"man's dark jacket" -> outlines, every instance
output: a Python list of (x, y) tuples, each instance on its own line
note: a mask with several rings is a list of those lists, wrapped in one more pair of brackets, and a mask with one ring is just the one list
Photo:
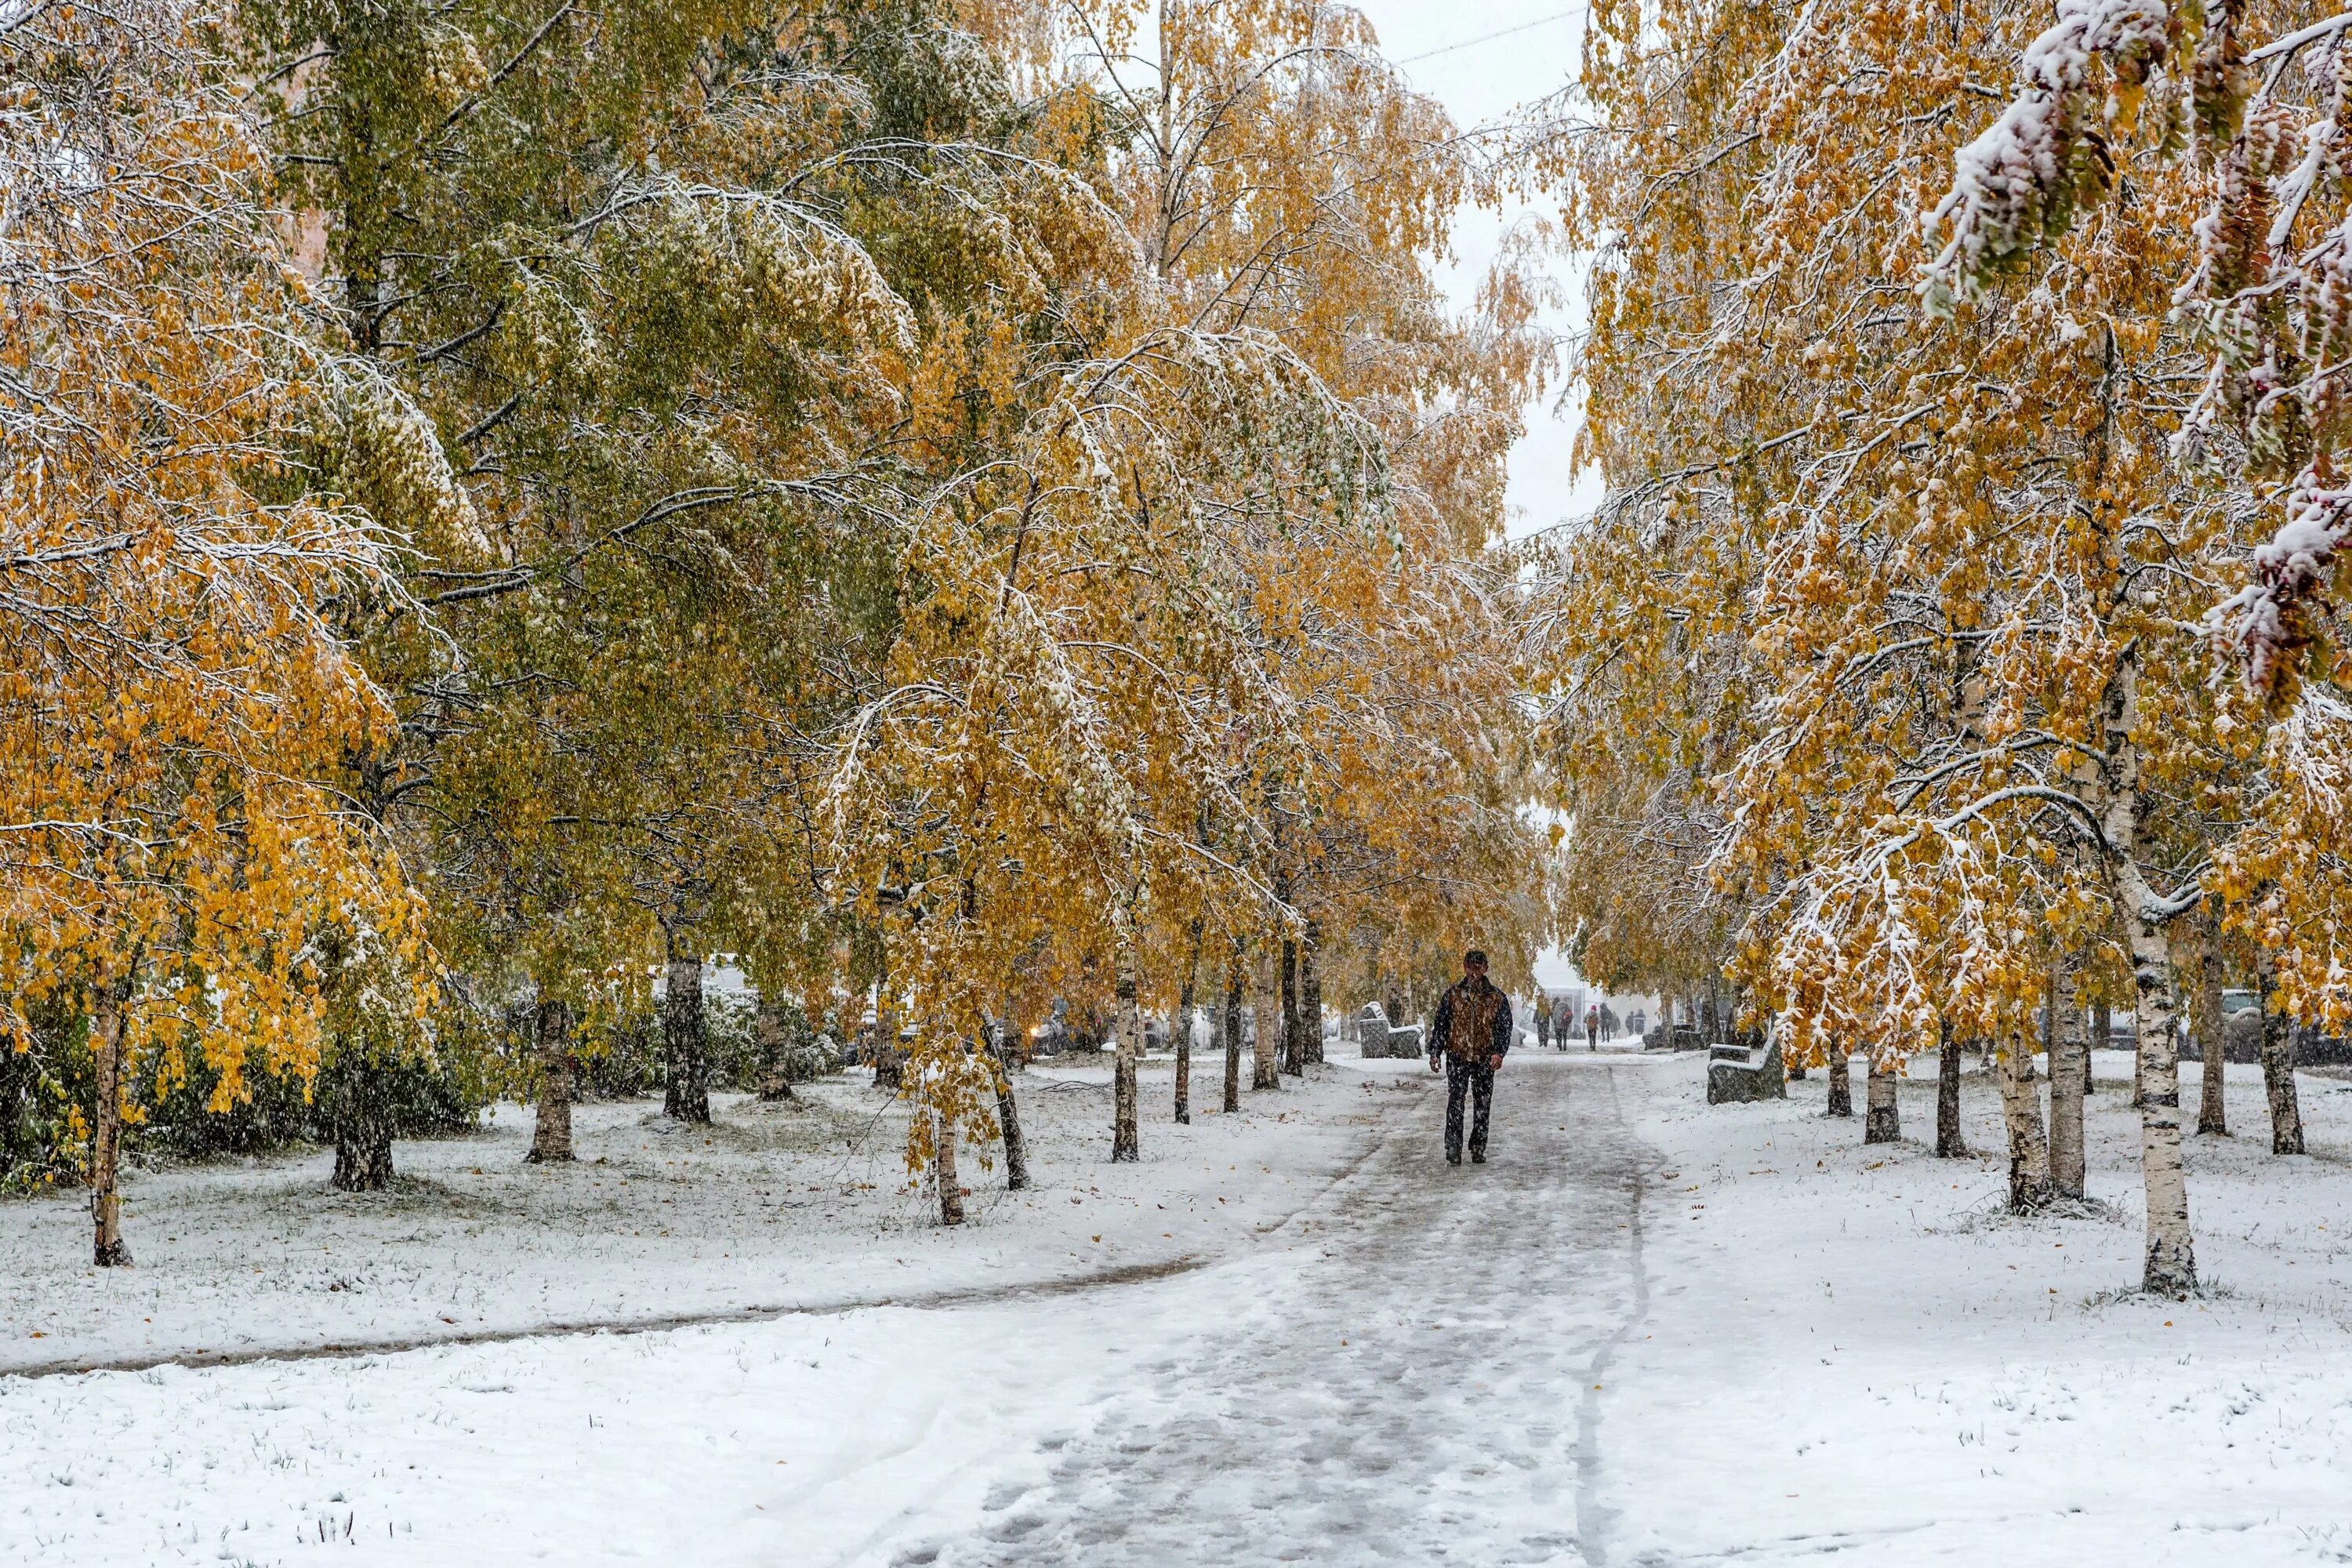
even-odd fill
[[(1512, 1012), (1507, 996), (1483, 976), (1458, 981), (1443, 994), (1435, 1016), (1428, 1054), (1434, 1057), (1442, 1053), (1464, 1063), (1480, 1063), (1507, 1055), (1512, 1038)], [(1486, 1026), (1480, 1030), (1481, 1014)]]

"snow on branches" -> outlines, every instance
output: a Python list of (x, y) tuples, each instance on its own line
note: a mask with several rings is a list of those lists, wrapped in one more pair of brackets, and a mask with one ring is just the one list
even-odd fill
[[(2147, 77), (2166, 58), (2176, 22), (2165, 0), (2060, 0), (2057, 21), (2028, 45), (2020, 60), (2021, 90), (1995, 122), (1957, 153), (1951, 188), (1922, 219), (1928, 236), (1948, 226), (1950, 236), (1919, 286), (1928, 310), (1948, 316), (1959, 295), (1978, 296), (1990, 274), (2012, 267), (2033, 247), (2067, 232), (2079, 208), (2103, 196), (2115, 177), (2115, 156), (2108, 136), (2132, 124)], [(2093, 61), (2104, 58), (2110, 77), (2104, 86), (2094, 79)]]

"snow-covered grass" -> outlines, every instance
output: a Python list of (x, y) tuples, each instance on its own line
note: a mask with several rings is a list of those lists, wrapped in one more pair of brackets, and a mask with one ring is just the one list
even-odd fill
[[(2188, 1139), (2191, 1211), (2206, 1297), (2185, 1301), (2138, 1297), (2141, 1210), (2128, 1055), (2101, 1052), (2088, 1120), (2094, 1215), (2016, 1220), (2006, 1215), (1998, 1093), (1972, 1072), (1963, 1097), (1971, 1161), (1933, 1157), (1933, 1078), (1901, 1085), (1905, 1142), (1865, 1148), (1859, 1122), (1825, 1119), (1822, 1075), (1793, 1084), (1787, 1103), (1709, 1109), (1688, 1076), (1664, 1082), (1636, 1121), (1660, 1163), (1643, 1222), (1653, 1312), (1610, 1379), (1607, 1408), (1620, 1465), (1610, 1485), (1631, 1560), (1744, 1563), (1831, 1552), (1867, 1563), (1960, 1561), (1997, 1551), (2021, 1561), (2149, 1564), (2352, 1560), (2352, 1085), (2306, 1074), (2299, 1081), (2311, 1155), (2272, 1157), (2258, 1068), (2231, 1066), (2230, 1137)], [(2183, 1100), (2193, 1121), (2199, 1069), (2184, 1064)]]
[[(944, 1230), (903, 1167), (904, 1107), (858, 1072), (801, 1087), (798, 1102), (764, 1105), (743, 1096), (714, 1096), (715, 1126), (691, 1130), (661, 1117), (657, 1102), (588, 1103), (575, 1112), (576, 1165), (526, 1165), (531, 1113), (502, 1105), (474, 1136), (399, 1143), (395, 1192), (341, 1195), (328, 1186), (331, 1153), (176, 1166), (130, 1178), (124, 1223), (138, 1267), (123, 1272), (89, 1267), (87, 1209), (79, 1192), (0, 1204), (0, 1372), (173, 1360), (195, 1362), (338, 1346), (365, 1348), (521, 1332), (555, 1325), (627, 1324), (845, 1305), (1032, 1284), (1223, 1254), (1288, 1213), (1354, 1155), (1387, 1085), (1408, 1079), (1414, 1063), (1361, 1063), (1282, 1095), (1246, 1096), (1241, 1116), (1215, 1115), (1216, 1081), (1197, 1068), (1194, 1124), (1171, 1125), (1172, 1064), (1146, 1066), (1143, 1160), (1109, 1164), (1109, 1066), (1099, 1057), (1034, 1068), (1017, 1081), (1034, 1187), (1013, 1194), (967, 1150), (961, 1173), (973, 1193), (965, 1226)], [(1283, 1170), (1257, 1156), (1278, 1141)]]

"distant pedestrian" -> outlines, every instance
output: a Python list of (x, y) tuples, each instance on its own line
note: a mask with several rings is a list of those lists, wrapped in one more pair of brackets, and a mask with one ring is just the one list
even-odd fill
[(1600, 1034), (1600, 1006), (1596, 1004), (1589, 1008), (1586, 1020), (1589, 1051), (1597, 1052)]
[(1536, 1026), (1538, 1047), (1547, 1047), (1550, 1044), (1551, 1026), (1550, 1011), (1539, 994), (1534, 1006)]
[(1566, 999), (1562, 998), (1554, 1004), (1552, 1016), (1552, 1030), (1554, 1042), (1558, 1049), (1565, 1052), (1570, 1047), (1571, 1010)]
[(1487, 955), (1475, 948), (1464, 955), (1464, 977), (1443, 994), (1435, 1016), (1428, 1055), (1432, 1073), (1439, 1071), (1442, 1062), (1448, 1079), (1444, 1143), (1448, 1164), (1461, 1164), (1465, 1094), (1471, 1100), (1474, 1115), (1468, 1146), (1473, 1163), (1486, 1163), (1494, 1075), (1507, 1054), (1512, 1036), (1512, 1016), (1507, 997), (1487, 981)]

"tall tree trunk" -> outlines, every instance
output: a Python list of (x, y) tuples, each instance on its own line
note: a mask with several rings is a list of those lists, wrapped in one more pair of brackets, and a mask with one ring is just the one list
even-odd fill
[(526, 1158), (529, 1163), (570, 1163), (574, 1160), (572, 1122), (573, 1087), (571, 1034), (571, 1010), (566, 1001), (542, 994), (538, 1011), (536, 1053), (541, 1080), (533, 1142)]
[(1939, 1037), (1936, 1155), (1940, 1158), (1968, 1157), (1960, 1119), (1961, 1043), (1954, 1037), (1948, 1018), (1939, 1020)]
[(2031, 1037), (2021, 1030), (2011, 1030), (1999, 1068), (2009, 1155), (2009, 1206), (2013, 1213), (2034, 1212), (2047, 1206), (2052, 1193), (2047, 1139), (2033, 1065)]
[(1253, 1008), (1255, 1030), (1252, 1089), (1268, 1090), (1280, 1089), (1277, 1054), (1283, 1021), (1278, 994), (1277, 952), (1273, 943), (1263, 941), (1256, 944), (1252, 969)]
[(2294, 1070), (2294, 1041), (2286, 1019), (2274, 1010), (2275, 959), (2267, 947), (2256, 948), (2256, 981), (2262, 1015), (2260, 1053), (2272, 1129), (2273, 1150), (2275, 1154), (2300, 1154), (2306, 1152)]
[(2095, 1091), (2095, 1058), (2091, 1053), (2096, 1050), (2110, 1048), (2112, 1020), (2112, 1007), (2104, 999), (2089, 1011), (2083, 1085), (2083, 1094), (2087, 1097)]
[(668, 934), (661, 1018), (666, 1051), (665, 1116), (692, 1124), (708, 1124), (711, 1120), (708, 1093), (708, 1049), (702, 954), (686, 940), (692, 933), (679, 931)]
[(2137, 644), (2120, 653), (2103, 703), (2107, 757), (2101, 775), (2104, 796), (2101, 826), (2106, 848), (2110, 899), (2125, 928), (2132, 965), (2146, 1228), (2142, 1288), (2152, 1294), (2182, 1294), (2196, 1289), (2197, 1279), (2180, 1141), (2178, 1056), (2170, 933), (2137, 860), (2143, 805), (2139, 790), (2139, 756), (2135, 740)]
[(2054, 1019), (2050, 1060), (2050, 1172), (2053, 1189), (2060, 1196), (2079, 1200), (2085, 1196), (2086, 1174), (2084, 1106), (2089, 1063), (2084, 1016), (2076, 990), (2074, 963), (2053, 964), (2050, 980), (2051, 1010)]
[(943, 1226), (960, 1226), (964, 1220), (963, 1196), (958, 1169), (956, 1146), (958, 1128), (955, 1117), (934, 1109), (931, 1113), (933, 1121), (933, 1174), (938, 1192), (940, 1221)]
[(1188, 970), (1181, 987), (1175, 1031), (1174, 1103), (1174, 1121), (1181, 1125), (1191, 1124), (1191, 1070), (1194, 1032), (1195, 996), (1193, 973)]
[(1895, 1074), (1889, 1068), (1882, 1068), (1874, 1054), (1870, 1060), (1866, 1078), (1865, 1144), (1894, 1142), (1900, 1140), (1900, 1121)]
[(784, 1005), (781, 998), (772, 998), (763, 993), (755, 1005), (754, 1037), (757, 1058), (756, 1094), (760, 1101), (772, 1103), (794, 1100), (787, 1058), (792, 1042), (788, 1040)]
[(1223, 1054), (1222, 1111), (1235, 1114), (1240, 1110), (1240, 1077), (1241, 1027), (1244, 980), (1241, 956), (1237, 949), (1229, 964), (1220, 1026)]
[(1294, 1076), (1302, 1076), (1304, 1069), (1303, 1045), (1300, 1037), (1300, 1013), (1298, 1005), (1298, 952), (1296, 939), (1285, 936), (1280, 950), (1279, 998), (1281, 1021), (1280, 1071)]
[(396, 1068), (375, 1058), (358, 1040), (338, 1039), (331, 1061), (322, 1075), (324, 1098), (337, 1150), (330, 1184), (335, 1190), (354, 1193), (388, 1190), (395, 1178), (393, 1147), (398, 1121)]
[(995, 1027), (995, 1058), (998, 1069), (995, 1090), (1003, 1150), (1006, 1163), (1008, 1191), (1021, 1191), (1031, 1187), (1031, 1178), (1026, 1163), (1025, 1146), (1013, 1080), (1023, 1046), (1023, 1037), (1009, 997), (1003, 1015)]
[[(1827, 1100), (1827, 1114), (1832, 1117), (1851, 1118), (1853, 1114), (1850, 1076), (1850, 1055), (1842, 1041), (1832, 1040), (1828, 1048), (1830, 1076)], [(1670, 1040), (1672, 1026), (1670, 1017), (1668, 1026)]]
[(128, 1267), (132, 1259), (121, 1234), (118, 1182), (124, 1078), (125, 989), (110, 982), (99, 987), (91, 1024), (91, 1041), (96, 1076), (90, 1182), (95, 1266), (101, 1268)]
[(1323, 1039), (1323, 1006), (1318, 959), (1321, 931), (1318, 918), (1310, 915), (1306, 922), (1304, 938), (1299, 955), (1300, 1008), (1304, 1033), (1302, 1055), (1309, 1065), (1322, 1065), (1325, 1060)]
[(886, 980), (877, 983), (876, 993), (876, 1021), (873, 1043), (873, 1087), (898, 1091), (903, 1088), (905, 1058), (899, 1048), (899, 1028)]
[(1114, 1136), (1112, 1156), (1113, 1163), (1132, 1163), (1139, 1160), (1137, 1068), (1142, 1052), (1143, 1026), (1139, 1005), (1137, 960), (1131, 938), (1122, 930), (1118, 938), (1115, 952), (1115, 982), (1117, 1047), (1114, 1075)]
[(2223, 956), (2218, 923), (2210, 910), (2192, 917), (2198, 934), (2197, 960), (2191, 971), (2195, 983), (2192, 1005), (2192, 1024), (2200, 1047), (2200, 1106), (2197, 1131), (2200, 1135), (2226, 1136), (2224, 1022), (2221, 1005)]
[(2181, 1151), (2178, 1059), (2179, 1037), (2175, 1026), (2168, 934), (2161, 925), (2137, 913), (2133, 920), (2133, 956), (2142, 1131), (2142, 1169), (2147, 1216), (2143, 1285), (2151, 1293), (2179, 1294), (2194, 1289), (2197, 1281)]

